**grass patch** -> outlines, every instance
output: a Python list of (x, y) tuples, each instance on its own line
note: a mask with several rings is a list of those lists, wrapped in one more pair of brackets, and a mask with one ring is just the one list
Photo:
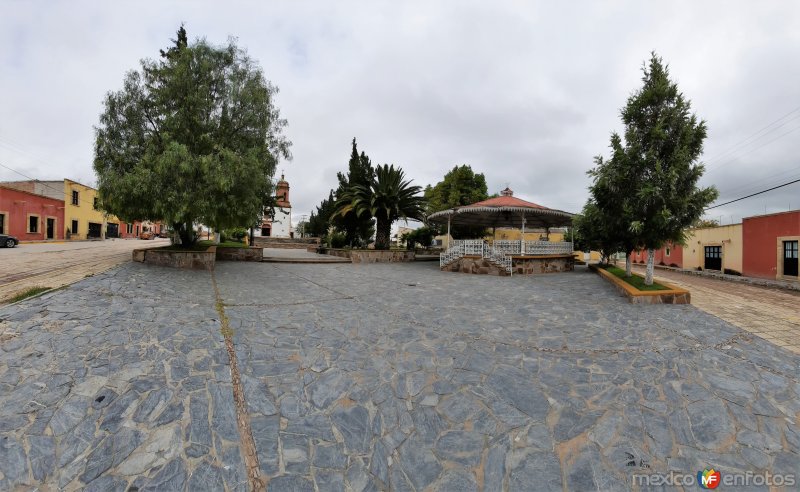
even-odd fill
[(25, 290), (15, 295), (8, 300), (9, 303), (14, 303), (36, 295), (48, 291), (52, 289), (48, 287), (43, 287), (37, 286)]
[(208, 240), (204, 240), (197, 243), (198, 244), (205, 245), (206, 248), (211, 246), (215, 246), (219, 248), (248, 248), (248, 245), (242, 242), (228, 241), (217, 244), (213, 241)]
[(655, 282), (651, 285), (645, 285), (644, 278), (637, 275), (633, 275), (630, 277), (626, 277), (626, 273), (624, 269), (612, 265), (600, 266), (617, 277), (641, 291), (671, 290), (669, 288)]

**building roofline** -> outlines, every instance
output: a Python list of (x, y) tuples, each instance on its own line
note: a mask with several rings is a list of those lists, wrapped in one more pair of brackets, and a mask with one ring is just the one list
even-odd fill
[[(7, 186), (0, 182), (0, 188), (7, 190), (34, 196), (36, 197), (43, 198), (54, 201), (64, 203), (64, 199), (58, 199), (43, 195)], [(18, 181), (15, 183), (22, 183), (27, 181)]]
[(781, 212), (777, 212), (766, 214), (757, 215), (745, 217), (744, 216), (742, 220), (754, 219), (763, 217), (767, 217), (779, 215), (792, 214), (800, 213), (800, 209), (796, 209), (794, 210), (785, 211)]
[(64, 182), (68, 182), (76, 184), (92, 190), (97, 191), (97, 189), (91, 186), (87, 185), (84, 184), (74, 180), (72, 180), (68, 178), (64, 178)]

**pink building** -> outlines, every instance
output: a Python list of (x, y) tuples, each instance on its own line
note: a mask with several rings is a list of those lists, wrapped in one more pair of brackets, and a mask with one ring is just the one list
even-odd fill
[(64, 201), (16, 189), (0, 186), (0, 233), (15, 236), (20, 241), (64, 240)]

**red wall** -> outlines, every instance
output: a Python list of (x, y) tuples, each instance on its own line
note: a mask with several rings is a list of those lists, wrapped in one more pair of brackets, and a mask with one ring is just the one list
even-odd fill
[[(53, 239), (64, 240), (64, 201), (13, 189), (0, 187), (0, 213), (6, 214), (6, 220), (4, 233), (14, 236), (21, 241), (38, 241), (46, 239), (46, 218), (56, 218)], [(37, 233), (27, 233), (27, 223), (29, 214), (39, 215), (39, 229)]]
[[(683, 246), (677, 245), (669, 244), (659, 249), (654, 251), (654, 260), (656, 265), (663, 263), (667, 266), (674, 264), (681, 268), (683, 267), (683, 260), (682, 256), (683, 252)], [(648, 256), (646, 249), (641, 251), (635, 251), (630, 255), (631, 259), (634, 263), (646, 263)], [(670, 255), (667, 257), (666, 250), (668, 247), (670, 250)]]
[(743, 275), (769, 279), (775, 279), (778, 267), (777, 260), (777, 238), (783, 236), (800, 236), (800, 210), (782, 213), (744, 218), (742, 223), (743, 247)]

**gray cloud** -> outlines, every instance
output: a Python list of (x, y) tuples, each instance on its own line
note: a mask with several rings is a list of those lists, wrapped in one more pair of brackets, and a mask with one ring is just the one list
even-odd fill
[[(723, 198), (734, 198), (800, 175), (800, 161), (796, 160), (800, 130), (756, 149), (759, 145), (800, 124), (799, 119), (721, 159), (715, 159), (764, 126), (800, 105), (800, 37), (800, 6), (793, 2), (675, 2), (656, 4), (630, 1), (549, 3), (511, 2), (225, 2), (63, 2), (4, 2), (0, 7), (0, 103), (0, 162), (41, 179), (67, 177), (87, 182), (95, 180), (91, 169), (93, 133), (105, 92), (120, 88), (124, 73), (168, 44), (179, 24), (185, 22), (191, 38), (201, 36), (220, 44), (232, 35), (262, 66), (267, 77), (281, 89), (276, 101), (290, 124), (287, 133), (293, 144), (294, 161), (280, 164), (291, 183), (295, 214), (309, 213), (336, 182), (335, 174), (346, 166), (352, 136), (375, 162), (400, 164), (418, 185), (434, 183), (452, 166), (465, 163), (486, 174), (492, 192), (509, 184), (521, 197), (552, 207), (578, 212), (586, 198), (587, 171), (595, 154), (607, 154), (608, 134), (620, 128), (618, 110), (640, 83), (640, 67), (653, 49), (663, 56), (695, 110), (710, 125), (705, 158), (711, 164), (703, 184), (718, 186)], [(758, 213), (800, 208), (799, 184), (708, 213), (727, 222)], [(20, 179), (1, 167), (0, 179)]]

